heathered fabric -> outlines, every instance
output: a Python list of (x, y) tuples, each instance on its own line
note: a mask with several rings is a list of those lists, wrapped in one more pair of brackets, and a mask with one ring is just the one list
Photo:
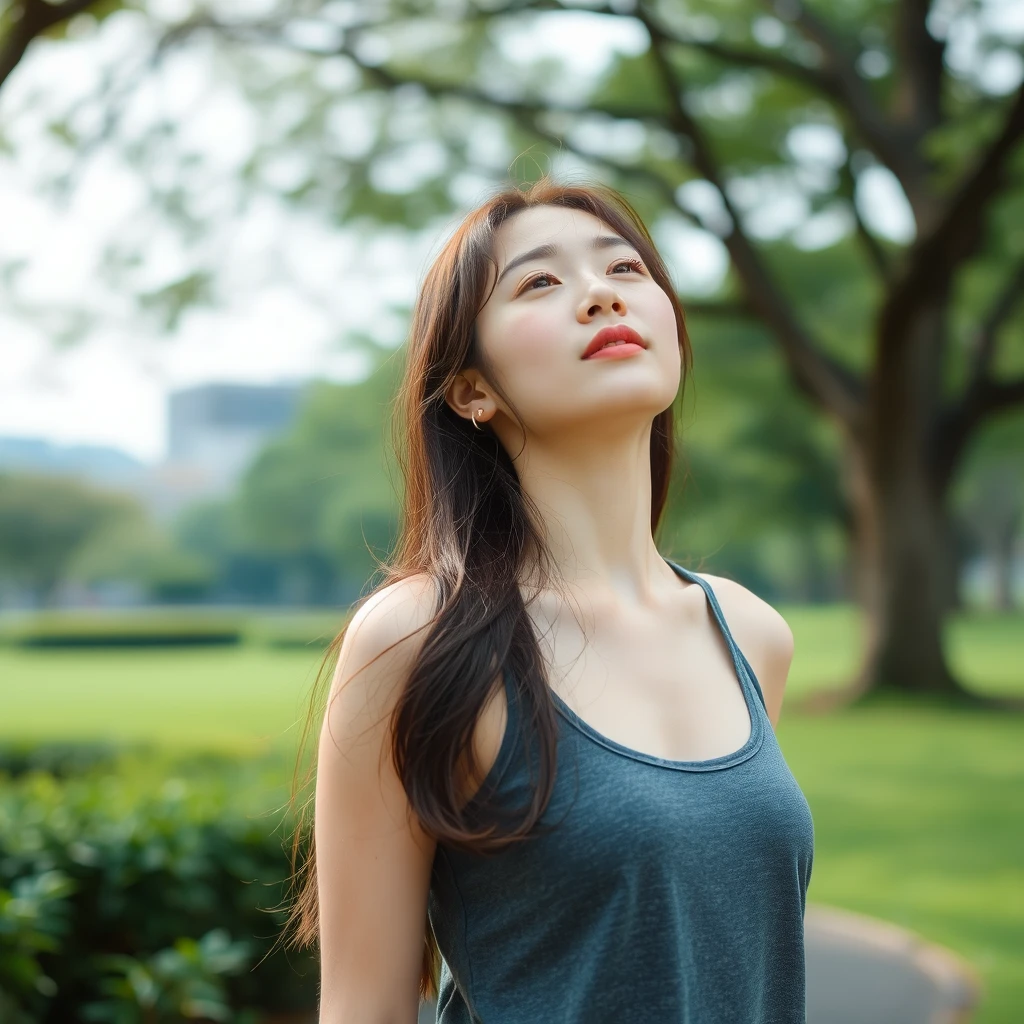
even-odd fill
[[(749, 740), (734, 753), (702, 761), (671, 761), (635, 751), (596, 732), (554, 694), (560, 717), (558, 770), (553, 797), (541, 820), (559, 827), (487, 857), (439, 844), (433, 866), (427, 913), (443, 957), (436, 1021), (440, 1024), (805, 1024), (804, 910), (813, 857), (814, 830), (809, 807), (780, 750), (753, 671), (733, 639), (708, 581), (666, 559), (682, 578), (700, 584), (729, 647), (751, 719)], [(527, 759), (518, 740), (519, 717), (515, 690), (506, 672), (509, 717), (499, 755), (473, 803), (487, 789), (502, 806), (523, 807), (530, 795)]]

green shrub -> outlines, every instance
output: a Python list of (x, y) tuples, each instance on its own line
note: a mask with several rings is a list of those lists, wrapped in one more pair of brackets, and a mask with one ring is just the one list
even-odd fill
[(284, 847), (286, 765), (272, 761), (235, 762), (210, 756), (184, 761), (125, 755), (114, 772), (94, 770), (64, 780), (37, 770), (0, 782), (0, 992), (0, 1019), (18, 1024), (59, 1024), (76, 1019), (122, 1024), (193, 1019), (256, 1023), (266, 1014), (314, 1008), (318, 972), (312, 954), (271, 950), (283, 922), (282, 902), (289, 867)]
[(288, 649), (307, 649), (314, 652), (325, 649), (346, 622), (349, 613), (347, 609), (322, 611), (310, 610), (292, 612), (278, 611), (256, 615), (249, 621), (246, 632), (247, 639), (255, 643), (275, 648)]
[[(12, 741), (0, 743), (0, 774), (15, 778), (33, 771), (44, 772), (59, 778), (80, 775), (94, 769), (111, 767), (127, 751), (124, 745), (110, 741), (67, 740), (42, 743)], [(139, 750), (146, 749), (140, 745)]]
[(50, 611), (22, 614), (6, 622), (0, 619), (0, 642), (23, 648), (88, 648), (232, 645), (242, 642), (281, 648), (324, 649), (339, 631), (347, 618), (347, 609), (250, 612), (214, 607), (193, 606), (186, 608), (146, 608), (134, 610), (73, 611)]
[(185, 612), (147, 611), (135, 612), (119, 611), (115, 613), (55, 612), (40, 613), (23, 619), (3, 629), (2, 637), (7, 643), (26, 648), (69, 648), (190, 646), (239, 644), (243, 638), (243, 626), (236, 615), (210, 609)]

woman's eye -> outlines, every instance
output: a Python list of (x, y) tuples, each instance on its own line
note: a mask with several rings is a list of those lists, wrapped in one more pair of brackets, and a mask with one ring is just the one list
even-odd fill
[[(618, 268), (623, 266), (630, 270), (640, 273), (645, 273), (643, 265), (639, 260), (633, 259), (623, 259), (612, 265), (612, 269), (617, 271)], [(537, 290), (533, 287), (540, 281), (550, 282), (556, 280), (552, 275), (545, 273), (540, 273), (527, 281), (523, 286), (519, 294), (528, 290)]]
[(547, 280), (549, 281), (553, 279), (550, 274), (540, 274), (529, 280), (524, 287), (524, 290), (531, 289), (536, 282), (540, 280)]
[(642, 264), (640, 261), (633, 259), (627, 259), (619, 261), (613, 265), (613, 269), (616, 269), (621, 266), (626, 266), (631, 269), (642, 273), (644, 269)]

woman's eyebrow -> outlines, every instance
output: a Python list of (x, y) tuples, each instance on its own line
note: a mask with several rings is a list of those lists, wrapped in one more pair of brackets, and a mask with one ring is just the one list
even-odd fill
[[(560, 247), (550, 243), (546, 243), (536, 247), (510, 260), (498, 276), (495, 287), (499, 285), (504, 277), (512, 270), (526, 262), (538, 259), (555, 257), (560, 251)], [(598, 250), (623, 245), (632, 247), (630, 242), (623, 238), (613, 235), (600, 235), (592, 239), (588, 247), (593, 250)]]

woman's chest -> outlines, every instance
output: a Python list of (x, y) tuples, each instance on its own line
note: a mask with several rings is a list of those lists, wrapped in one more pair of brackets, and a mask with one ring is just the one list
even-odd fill
[[(509, 848), (488, 866), (468, 859), (466, 883), (479, 873), (485, 885), (534, 886), (539, 878), (555, 889), (569, 887), (583, 895), (592, 889), (595, 897), (617, 879), (639, 884), (664, 885), (681, 893), (727, 890), (743, 880), (792, 875), (794, 867), (809, 864), (813, 851), (813, 826), (809, 805), (770, 734), (740, 761), (718, 770), (688, 771), (635, 760), (600, 745), (567, 725), (560, 738), (555, 788), (534, 836)], [(514, 761), (504, 775), (496, 798), (507, 806), (523, 806), (535, 781), (524, 762)]]
[[(661, 759), (687, 761), (717, 758), (740, 748), (752, 734), (752, 723), (740, 675), (743, 670), (737, 656), (708, 609), (701, 592), (699, 607), (689, 601), (660, 616), (610, 617), (599, 621), (562, 614), (533, 621), (546, 682), (556, 699), (598, 733), (626, 747)], [(482, 779), (498, 754), (508, 719), (503, 688), (497, 688), (480, 718), (476, 748)]]

